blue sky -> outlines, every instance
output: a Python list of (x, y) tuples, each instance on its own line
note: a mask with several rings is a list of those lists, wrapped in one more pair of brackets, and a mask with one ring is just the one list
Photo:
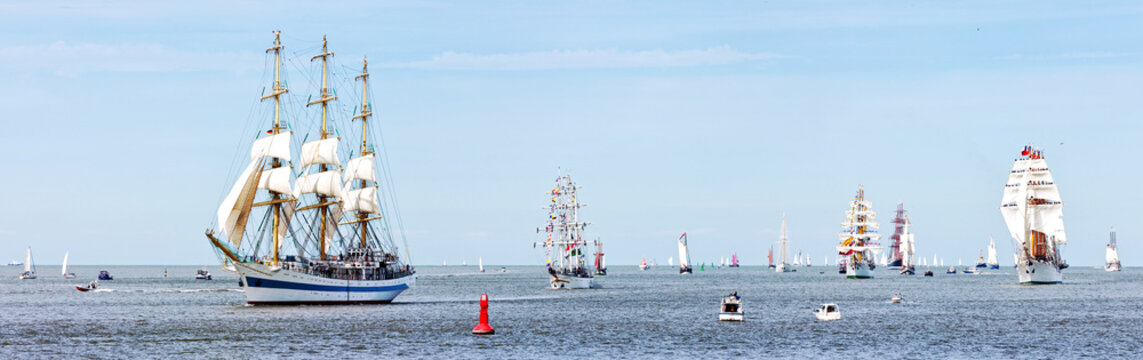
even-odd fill
[[(736, 250), (746, 264), (760, 264), (777, 236), (780, 214), (787, 213), (791, 241), (817, 263), (831, 252), (848, 201), (861, 183), (886, 225), (898, 200), (911, 212), (920, 254), (970, 262), (994, 234), (1004, 263), (1012, 249), (997, 206), (1012, 158), (1029, 141), (1043, 147), (1063, 196), (1070, 242), (1063, 255), (1074, 265), (1099, 265), (1110, 226), (1118, 228), (1125, 265), (1143, 256), (1143, 232), (1134, 226), (1142, 215), (1136, 141), (1143, 133), (1138, 85), (1143, 83), (1143, 5), (1136, 2), (955, 1), (947, 2), (514, 2), (283, 2), (272, 8), (240, 2), (7, 2), (0, 5), (0, 109), (0, 150), (7, 154), (6, 206), (0, 207), (0, 259), (21, 257), (24, 246), (32, 245), (40, 263), (58, 263), (67, 248), (78, 264), (211, 264), (216, 261), (201, 233), (210, 225), (241, 142), (266, 121), (256, 100), (266, 83), (264, 51), (280, 28), (288, 54), (309, 58), (327, 34), (340, 71), (350, 73), (367, 54), (371, 64), (373, 94), (415, 264), (473, 263), (482, 255), (486, 264), (543, 264), (543, 252), (531, 247), (557, 167), (567, 168), (582, 186), (590, 235), (603, 238), (611, 264), (634, 264), (643, 256), (665, 262), (679, 233), (689, 232), (695, 260), (709, 263)], [(312, 67), (288, 73), (295, 102), (311, 96)], [(338, 111), (352, 111), (351, 88), (344, 88)]]

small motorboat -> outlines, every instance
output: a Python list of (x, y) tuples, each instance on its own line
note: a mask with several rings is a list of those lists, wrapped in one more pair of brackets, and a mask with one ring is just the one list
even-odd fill
[(933, 272), (931, 271), (926, 271), (924, 274), (925, 277), (931, 277), (933, 276)]
[(197, 280), (212, 280), (212, 277), (209, 271), (201, 269), (198, 269), (195, 278)]
[(957, 274), (957, 271), (955, 267), (954, 266), (950, 266), (946, 271), (946, 274)]
[(98, 280), (112, 280), (114, 279), (109, 273), (107, 270), (100, 270), (98, 277)]
[(837, 304), (830, 303), (828, 304), (823, 304), (819, 307), (814, 309), (813, 312), (816, 318), (819, 320), (825, 321), (840, 320), (841, 316), (839, 308)]
[(741, 303), (740, 297), (736, 291), (723, 298), (720, 307), (720, 311), (718, 319), (720, 321), (743, 321), (744, 312)]
[(891, 299), (891, 303), (899, 303), (903, 302), (903, 297), (902, 299), (901, 293), (895, 293), (892, 297)]
[(83, 292), (86, 292), (97, 289), (99, 285), (97, 281), (93, 281), (86, 285), (87, 286), (77, 285), (75, 286), (76, 290)]
[(974, 268), (970, 267), (967, 267), (962, 270), (963, 275), (964, 274), (976, 274), (977, 272)]

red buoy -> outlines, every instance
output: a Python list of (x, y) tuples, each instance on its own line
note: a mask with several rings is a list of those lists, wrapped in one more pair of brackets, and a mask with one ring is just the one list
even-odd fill
[(481, 295), (480, 302), (481, 309), (480, 310), (479, 322), (473, 329), (473, 334), (482, 335), (490, 335), (494, 334), (494, 329), (487, 323), (489, 322), (487, 310), (488, 310), (488, 298), (486, 293)]

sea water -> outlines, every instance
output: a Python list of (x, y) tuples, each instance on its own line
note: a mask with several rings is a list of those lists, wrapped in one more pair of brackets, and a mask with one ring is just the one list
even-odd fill
[[(418, 267), (418, 283), (389, 305), (303, 306), (247, 306), (235, 276), (215, 266), (203, 266), (215, 275), (212, 281), (195, 280), (193, 266), (72, 266), (78, 279), (62, 280), (57, 267), (41, 266), (38, 280), (17, 280), (21, 267), (0, 267), (0, 358), (125, 358), (129, 357), (260, 358), (730, 358), (844, 358), (908, 359), (955, 358), (1143, 358), (1143, 269), (1129, 268), (1118, 274), (1090, 268), (1067, 268), (1063, 285), (1018, 285), (1011, 266), (977, 275), (946, 275), (942, 269), (934, 269), (935, 277), (901, 276), (879, 267), (873, 280), (847, 280), (833, 267), (799, 267), (797, 273), (777, 274), (764, 267), (720, 268), (680, 275), (670, 266), (641, 271), (634, 266), (613, 266), (607, 276), (597, 277), (601, 290), (549, 290), (544, 268), (511, 266), (505, 271), (478, 272), (476, 266)], [(720, 298), (737, 290), (744, 302), (745, 322), (717, 322)], [(489, 294), (491, 324), (497, 334), (477, 337), (470, 332), (477, 321), (480, 293)], [(822, 303), (838, 303), (842, 313), (841, 321), (823, 322), (814, 319), (810, 309)], [(95, 292), (81, 293), (73, 287), (91, 281), (102, 268), (116, 276)], [(890, 304), (891, 295), (902, 292), (905, 303)]]

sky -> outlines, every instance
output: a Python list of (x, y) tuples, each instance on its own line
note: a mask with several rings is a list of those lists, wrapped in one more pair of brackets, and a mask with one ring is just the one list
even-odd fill
[[(663, 263), (676, 252), (675, 238), (687, 231), (694, 262), (713, 262), (736, 251), (745, 265), (764, 264), (785, 213), (793, 249), (808, 253), (816, 264), (832, 254), (848, 203), (861, 184), (889, 237), (892, 214), (899, 200), (910, 213), (919, 255), (971, 263), (995, 236), (1002, 264), (1010, 264), (1012, 244), (998, 208), (1011, 163), (1026, 143), (1042, 148), (1061, 192), (1069, 241), (1062, 254), (1074, 266), (1100, 266), (1110, 227), (1117, 229), (1124, 266), (1143, 256), (1143, 231), (1136, 226), (1143, 213), (1136, 143), (1143, 133), (1140, 87), (1143, 81), (1143, 4), (1136, 2), (1003, 1), (879, 2), (817, 1), (570, 1), (422, 2), (418, 1), (276, 2), (273, 8), (250, 2), (190, 1), (0, 2), (0, 151), (8, 155), (3, 185), (7, 205), (0, 207), (0, 260), (19, 259), (30, 245), (39, 264), (57, 264), (70, 249), (72, 264), (218, 264), (204, 233), (249, 148), (241, 147), (270, 122), (258, 98), (268, 86), (272, 30), (282, 30), (292, 104), (315, 97), (316, 63), (309, 62), (327, 35), (338, 75), (354, 76), (364, 55), (370, 60), (372, 98), (413, 264), (467, 263), (542, 265), (544, 251), (532, 248), (558, 168), (569, 172), (580, 185), (588, 236), (602, 238), (610, 265), (635, 264), (643, 257)], [(360, 90), (346, 81), (333, 109), (342, 120), (356, 108)], [(301, 129), (318, 117), (312, 108), (287, 115)], [(354, 129), (343, 120), (338, 131)]]

